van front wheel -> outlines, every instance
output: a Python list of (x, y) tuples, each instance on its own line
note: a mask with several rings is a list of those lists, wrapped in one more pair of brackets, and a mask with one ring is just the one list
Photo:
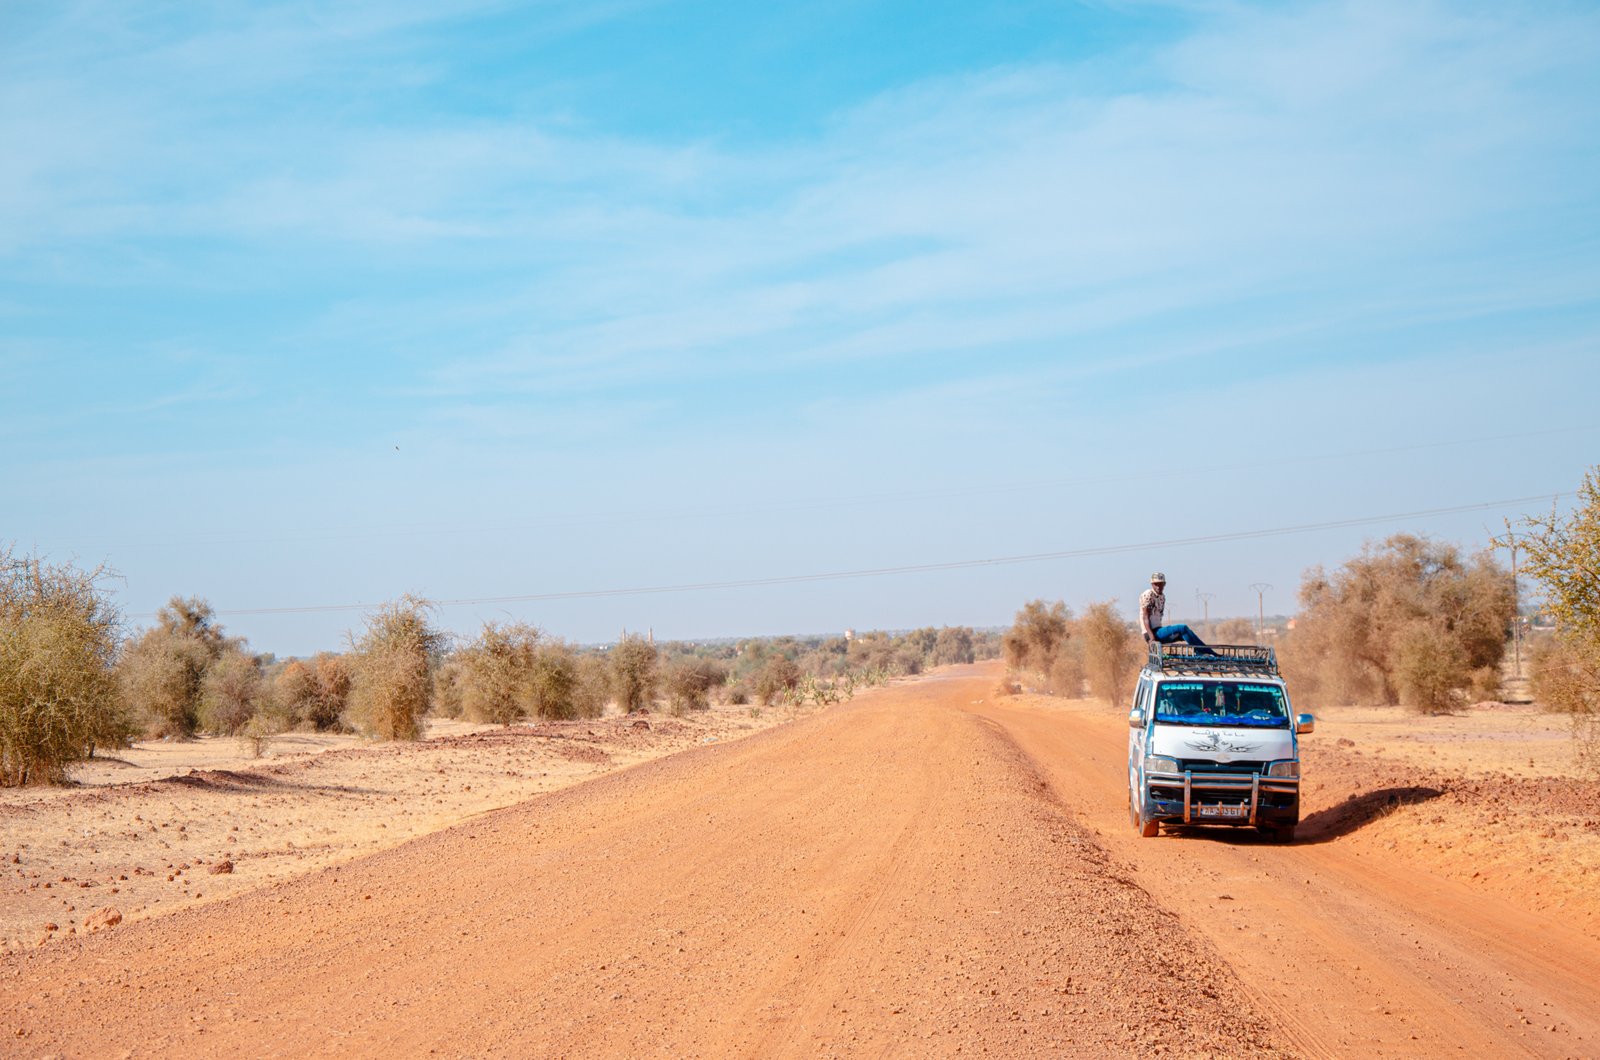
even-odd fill
[(1129, 811), (1130, 821), (1135, 829), (1144, 838), (1156, 837), (1159, 833), (1159, 822), (1154, 820), (1148, 820), (1144, 818), (1139, 802), (1135, 800), (1130, 790), (1129, 803)]

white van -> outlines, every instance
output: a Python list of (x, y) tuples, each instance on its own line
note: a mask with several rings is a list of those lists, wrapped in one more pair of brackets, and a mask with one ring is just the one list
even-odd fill
[(1128, 773), (1130, 819), (1142, 836), (1155, 837), (1163, 824), (1252, 826), (1279, 843), (1292, 840), (1299, 820), (1300, 766), (1297, 735), (1313, 732), (1314, 718), (1309, 714), (1294, 715), (1272, 647), (1228, 645), (1153, 644), (1139, 677), (1129, 717)]

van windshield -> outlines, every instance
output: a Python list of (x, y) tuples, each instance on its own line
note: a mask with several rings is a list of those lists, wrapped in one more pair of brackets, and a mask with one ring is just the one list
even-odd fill
[(1288, 723), (1288, 706), (1281, 687), (1275, 685), (1212, 681), (1171, 681), (1158, 684), (1155, 694), (1155, 721), (1188, 725), (1263, 727), (1285, 727)]

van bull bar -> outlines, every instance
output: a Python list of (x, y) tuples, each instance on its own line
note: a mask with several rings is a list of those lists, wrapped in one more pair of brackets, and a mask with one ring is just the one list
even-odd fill
[[(1146, 774), (1150, 798), (1156, 805), (1160, 816), (1177, 814), (1177, 793), (1181, 792), (1181, 810), (1183, 823), (1191, 823), (1196, 817), (1215, 820), (1236, 820), (1247, 815), (1248, 824), (1255, 825), (1260, 820), (1264, 795), (1286, 795), (1292, 800), (1298, 797), (1299, 777), (1267, 777), (1258, 772), (1242, 773), (1200, 772), (1188, 770), (1181, 773), (1151, 772)], [(1157, 788), (1175, 793), (1173, 797), (1163, 798)], [(1239, 800), (1240, 796), (1248, 796), (1248, 801), (1216, 801), (1220, 799)], [(1213, 802), (1204, 801), (1211, 795)]]

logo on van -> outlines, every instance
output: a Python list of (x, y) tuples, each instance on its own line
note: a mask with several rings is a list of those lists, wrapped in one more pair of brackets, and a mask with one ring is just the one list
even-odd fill
[(1228, 739), (1223, 733), (1213, 730), (1204, 730), (1196, 734), (1198, 738), (1185, 741), (1189, 747), (1197, 751), (1215, 754), (1218, 761), (1229, 762), (1233, 754), (1243, 754), (1255, 751), (1261, 745), (1257, 743), (1238, 743)]

